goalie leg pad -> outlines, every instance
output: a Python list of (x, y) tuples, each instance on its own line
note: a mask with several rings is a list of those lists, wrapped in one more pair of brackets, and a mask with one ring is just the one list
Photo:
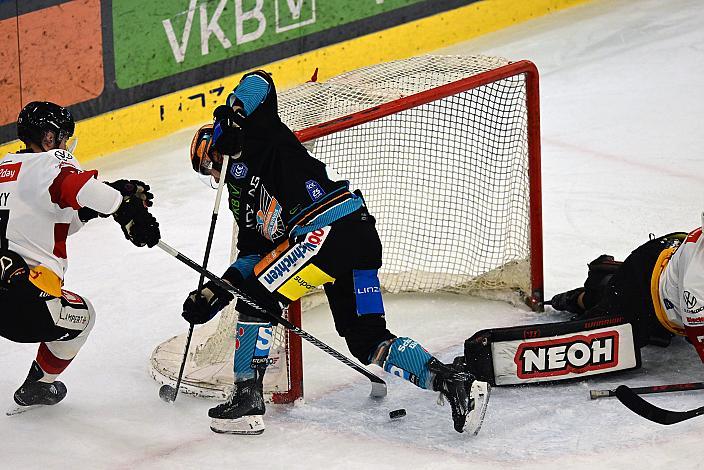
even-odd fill
[(480, 380), (488, 382), (492, 385), (510, 385), (559, 381), (624, 370), (639, 368), (641, 364), (640, 350), (636, 347), (632, 325), (622, 316), (607, 316), (564, 322), (528, 325), (479, 331), (465, 342), (465, 359), (468, 371)]

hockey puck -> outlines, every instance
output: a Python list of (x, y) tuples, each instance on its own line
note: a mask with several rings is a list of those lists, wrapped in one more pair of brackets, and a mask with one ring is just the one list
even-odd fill
[(406, 410), (404, 409), (396, 409), (398, 410), (394, 410), (389, 413), (389, 418), (393, 420), (395, 419), (399, 419), (406, 416)]

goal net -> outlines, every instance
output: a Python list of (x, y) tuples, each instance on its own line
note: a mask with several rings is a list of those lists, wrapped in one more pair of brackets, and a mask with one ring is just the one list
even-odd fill
[[(280, 116), (315, 156), (350, 181), (351, 188), (360, 188), (371, 213), (375, 216), (383, 247), (382, 288), (389, 292), (427, 292), (448, 291), (462, 294), (508, 292), (520, 297), (535, 309), (542, 300), (542, 261), (538, 74), (533, 64), (527, 61), (511, 62), (501, 58), (481, 56), (436, 56), (430, 55), (371, 66), (337, 76), (324, 82), (309, 82), (278, 94)], [(196, 330), (184, 374), (182, 390), (202, 396), (225, 397), (232, 386), (232, 363), (237, 314), (232, 303), (216, 321)], [(265, 377), (265, 388), (275, 402), (290, 402), (302, 396), (301, 340), (278, 326), (271, 364)], [(183, 353), (185, 334), (158, 345), (151, 358), (152, 374), (161, 383), (175, 383)], [(290, 321), (300, 325), (300, 302), (289, 307)], [(232, 258), (236, 258), (236, 226), (232, 244)]]

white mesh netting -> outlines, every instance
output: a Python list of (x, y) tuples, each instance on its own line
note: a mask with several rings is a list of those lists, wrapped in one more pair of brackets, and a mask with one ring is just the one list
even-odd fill
[[(384, 249), (384, 266), (379, 274), (385, 291), (448, 291), (461, 293), (502, 289), (531, 294), (530, 243), (528, 113), (525, 76), (520, 73), (445, 96), (415, 100), (440, 87), (509, 65), (506, 59), (480, 56), (423, 56), (358, 69), (319, 83), (306, 83), (278, 94), (279, 111), (283, 121), (295, 131), (301, 131), (311, 152), (363, 191), (367, 205), (375, 218)], [(197, 330), (183, 383), (204, 384), (224, 391), (231, 382), (232, 354), (236, 313), (231, 306), (221, 316), (217, 327)], [(152, 367), (165, 378), (177, 376), (184, 342), (176, 338), (159, 346), (152, 359)], [(375, 118), (328, 134), (336, 125), (318, 126), (357, 113)], [(284, 389), (291, 378), (285, 377), (267, 388)], [(285, 334), (280, 331), (282, 358), (286, 359)], [(378, 117), (378, 109), (385, 107), (387, 115)], [(232, 257), (236, 256), (234, 233)], [(267, 380), (275, 375), (267, 371)]]

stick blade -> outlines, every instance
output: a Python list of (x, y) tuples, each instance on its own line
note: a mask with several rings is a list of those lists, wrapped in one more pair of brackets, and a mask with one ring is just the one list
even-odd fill
[(370, 395), (373, 398), (384, 398), (387, 394), (387, 385), (381, 378), (379, 382), (374, 381), (371, 383), (372, 387)]
[(171, 403), (175, 401), (176, 395), (177, 390), (173, 387), (169, 385), (162, 385), (159, 390), (159, 396), (164, 402)]
[(645, 400), (628, 387), (624, 385), (620, 385), (616, 390), (615, 394), (619, 401), (633, 412), (651, 421), (665, 425), (670, 425), (691, 418), (690, 413), (686, 412), (671, 411), (659, 408)]

